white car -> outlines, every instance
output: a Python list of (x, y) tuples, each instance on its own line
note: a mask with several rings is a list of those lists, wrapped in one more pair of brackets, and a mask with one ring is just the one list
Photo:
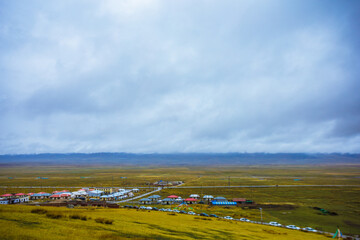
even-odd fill
[(139, 210), (140, 209), (146, 209), (148, 208), (144, 206), (140, 206)]
[(283, 226), (281, 224), (273, 221), (268, 223), (270, 224), (268, 225), (275, 226), (279, 226), (277, 227)]
[(318, 231), (310, 227), (306, 227), (301, 230), (312, 232), (316, 232)]
[(285, 227), (289, 229), (300, 230), (300, 227), (298, 227), (294, 225), (288, 225)]
[(250, 222), (250, 220), (245, 218), (240, 218), (240, 221), (249, 222)]
[(235, 220), (233, 218), (229, 216), (225, 216), (224, 219), (231, 220)]
[(190, 211), (186, 214), (192, 215), (196, 215), (197, 214), (191, 211)]
[(147, 210), (152, 210), (152, 207), (148, 207), (150, 206), (146, 207)]

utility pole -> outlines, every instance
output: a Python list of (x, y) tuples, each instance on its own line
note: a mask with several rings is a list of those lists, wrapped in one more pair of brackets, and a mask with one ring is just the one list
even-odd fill
[(262, 208), (259, 208), (261, 216), (261, 224), (263, 221), (262, 212)]

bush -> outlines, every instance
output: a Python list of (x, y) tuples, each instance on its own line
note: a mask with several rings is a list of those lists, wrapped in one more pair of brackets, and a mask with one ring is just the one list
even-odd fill
[(39, 208), (35, 209), (33, 209), (32, 208), (31, 213), (42, 214), (46, 214), (47, 212), (47, 210)]
[(107, 224), (112, 224), (114, 221), (115, 220), (107, 219), (106, 219), (104, 223)]
[(87, 219), (87, 217), (85, 216), (81, 216), (81, 218), (80, 219), (84, 221), (88, 220)]
[(81, 219), (81, 216), (77, 214), (73, 214), (75, 215), (70, 215), (69, 218), (74, 219)]
[(48, 213), (45, 215), (49, 218), (56, 219), (62, 218), (64, 216), (62, 214), (54, 213)]
[(105, 219), (103, 218), (97, 218), (96, 217), (95, 222), (100, 223), (104, 223)]
[(111, 224), (115, 221), (114, 220), (102, 218), (97, 218), (94, 220), (98, 223), (107, 224)]

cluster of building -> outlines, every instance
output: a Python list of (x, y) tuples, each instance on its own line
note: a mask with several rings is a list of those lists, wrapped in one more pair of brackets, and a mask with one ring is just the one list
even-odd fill
[(234, 198), (230, 200), (220, 196), (216, 197), (215, 197), (211, 195), (205, 195), (201, 198), (199, 194), (192, 194), (187, 198), (183, 198), (180, 196), (172, 195), (168, 196), (165, 198), (161, 199), (161, 196), (157, 195), (153, 195), (147, 198), (144, 198), (139, 201), (140, 204), (146, 204), (144, 205), (153, 204), (161, 204), (165, 205), (178, 204), (186, 203), (187, 204), (206, 204), (222, 206), (252, 206), (256, 204), (252, 200), (248, 200), (244, 198)]
[(55, 191), (51, 193), (44, 192), (34, 193), (30, 193), (24, 194), (26, 193), (6, 194), (0, 195), (0, 204), (13, 204), (18, 203), (29, 202), (29, 200), (60, 200), (62, 199), (67, 200), (72, 199), (91, 200), (89, 201), (100, 200), (111, 201), (124, 199), (129, 197), (133, 197), (135, 193), (140, 190), (136, 188), (129, 190), (124, 189), (102, 188), (97, 188), (91, 189), (87, 188), (83, 188), (73, 192), (68, 191), (70, 190)]
[(161, 187), (170, 186), (176, 186), (184, 183), (182, 182), (184, 181), (166, 181), (160, 180), (158, 181), (157, 181), (151, 184), (152, 185)]

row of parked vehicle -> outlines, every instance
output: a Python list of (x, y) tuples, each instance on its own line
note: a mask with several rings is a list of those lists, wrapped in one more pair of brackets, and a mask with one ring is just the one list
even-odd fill
[(261, 224), (279, 227), (284, 227), (289, 229), (300, 230), (311, 232), (318, 232), (318, 231), (310, 227), (301, 228), (294, 225), (283, 225), (277, 222), (272, 221), (268, 223), (264, 222), (252, 221), (246, 218), (234, 219), (234, 218), (230, 216), (220, 217), (214, 214), (199, 213), (199, 214), (192, 211), (188, 211), (166, 208), (162, 208), (158, 209), (157, 207), (143, 206), (138, 206), (126, 205), (122, 207), (125, 208), (130, 208), (146, 210), (152, 210), (157, 211), (170, 212), (184, 214), (201, 216), (206, 217), (222, 218), (222, 219), (239, 221), (246, 222)]

